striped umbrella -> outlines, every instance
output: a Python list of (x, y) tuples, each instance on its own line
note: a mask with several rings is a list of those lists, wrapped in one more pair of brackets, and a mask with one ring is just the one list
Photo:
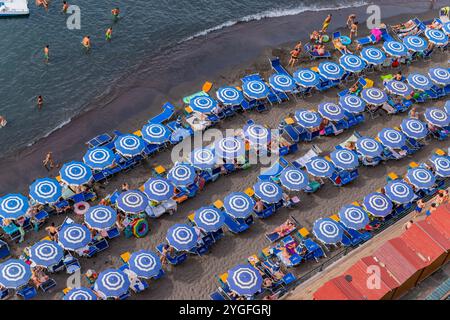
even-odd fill
[(328, 120), (337, 122), (341, 120), (345, 117), (345, 113), (343, 108), (340, 107), (340, 105), (334, 103), (328, 102), (324, 103), (319, 104), (318, 109), (319, 114), (324, 118)]
[(326, 244), (335, 244), (342, 241), (343, 233), (343, 229), (339, 226), (337, 222), (329, 218), (322, 218), (315, 221), (313, 228), (313, 233), (317, 239)]
[(281, 187), (277, 184), (273, 182), (269, 181), (258, 181), (253, 187), (256, 196), (264, 202), (271, 204), (272, 203), (277, 203), (282, 199), (283, 193)]
[(427, 28), (425, 31), (425, 35), (431, 43), (432, 43), (438, 46), (444, 46), (448, 44), (448, 37), (443, 31), (435, 29), (431, 29)]
[(383, 194), (378, 192), (373, 192), (375, 193), (371, 193), (364, 197), (363, 201), (363, 205), (366, 210), (372, 215), (376, 217), (384, 217), (388, 215), (392, 212), (393, 206), (392, 202), (387, 196)]
[(187, 164), (179, 163), (181, 164), (177, 164), (168, 172), (167, 179), (176, 186), (185, 187), (192, 185), (194, 183), (197, 176), (196, 172), (193, 166)]
[(258, 124), (249, 124), (245, 126), (244, 127), (244, 135), (247, 140), (252, 144), (257, 145), (267, 145), (271, 140), (271, 134), (270, 130), (263, 126)]
[(309, 69), (300, 69), (296, 71), (295, 71), (293, 75), (294, 79), (298, 85), (299, 85), (306, 88), (313, 87), (314, 87), (319, 84), (320, 80), (319, 75), (315, 72)]
[(359, 97), (354, 95), (348, 94), (347, 95), (340, 97), (339, 102), (340, 106), (346, 111), (352, 113), (360, 113), (364, 111), (366, 106), (366, 103)]
[(336, 170), (333, 164), (326, 160), (325, 158), (316, 156), (317, 157), (312, 157), (305, 165), (307, 171), (312, 175), (318, 177), (331, 177)]
[(423, 91), (431, 89), (433, 85), (431, 81), (427, 76), (417, 73), (412, 73), (408, 75), (407, 80), (408, 84), (414, 89)]
[(254, 200), (246, 194), (242, 192), (234, 192), (227, 195), (224, 199), (224, 209), (228, 215), (232, 217), (237, 219), (241, 218), (244, 219), (251, 215), (255, 204)]
[(245, 155), (245, 144), (243, 140), (237, 137), (226, 137), (215, 143), (215, 150), (217, 157), (224, 159), (235, 159)]
[(216, 95), (217, 99), (223, 104), (227, 106), (235, 106), (239, 105), (244, 101), (244, 97), (242, 91), (239, 90), (234, 87), (222, 87), (217, 90)]
[(131, 284), (127, 274), (121, 270), (111, 269), (106, 269), (99, 274), (97, 279), (94, 285), (94, 290), (105, 298), (117, 298), (127, 293), (129, 289)]
[(192, 151), (189, 156), (189, 161), (192, 165), (194, 167), (200, 170), (205, 170), (212, 169), (216, 166), (217, 162), (215, 152), (215, 150), (210, 148), (199, 148)]
[(3, 288), (12, 289), (17, 289), (27, 284), (31, 278), (32, 274), (30, 266), (23, 261), (19, 259), (9, 259), (4, 262), (0, 264), (0, 284)]
[(212, 113), (217, 106), (217, 101), (212, 98), (209, 96), (196, 96), (191, 99), (189, 103), (190, 107), (195, 111), (203, 114)]
[(449, 114), (450, 116), (450, 100), (447, 100), (446, 105), (445, 103), (444, 109), (448, 116)]
[(228, 274), (227, 283), (230, 289), (239, 295), (244, 296), (252, 296), (261, 290), (263, 280), (261, 275), (257, 269), (252, 266), (248, 264), (242, 264), (244, 265), (239, 265), (229, 270), (228, 269)]
[(377, 157), (381, 155), (383, 151), (383, 147), (382, 146), (379, 142), (374, 139), (370, 137), (363, 137), (365, 136), (358, 138), (356, 142), (356, 148), (359, 153), (364, 156), (369, 157)]
[(393, 57), (399, 57), (406, 56), (408, 52), (408, 50), (404, 44), (400, 42), (396, 41), (388, 41), (383, 43), (383, 50), (389, 55)]
[(26, 214), (29, 207), (28, 199), (24, 196), (20, 194), (8, 194), (0, 199), (0, 216), (4, 219), (10, 219), (14, 220), (19, 218)]
[(285, 74), (274, 74), (269, 77), (269, 84), (274, 90), (282, 92), (291, 92), (295, 90), (296, 88), (296, 84), (293, 79), (289, 76)]
[(302, 190), (307, 187), (309, 183), (307, 174), (303, 171), (294, 167), (290, 166), (285, 168), (284, 168), (279, 177), (281, 185), (290, 190), (294, 191), (298, 191)]
[(262, 99), (267, 98), (268, 94), (269, 95), (270, 91), (269, 87), (261, 80), (250, 80), (252, 81), (247, 81), (243, 83), (243, 91), (246, 96), (250, 99)]
[(321, 116), (316, 112), (307, 110), (297, 110), (294, 116), (298, 123), (300, 125), (305, 128), (312, 128), (317, 127), (321, 124), (322, 120)]
[(406, 177), (412, 185), (419, 189), (431, 189), (434, 185), (436, 181), (436, 179), (432, 172), (427, 169), (420, 167), (416, 167), (418, 168), (413, 168), (408, 170)]
[(447, 23), (444, 23), (442, 27), (442, 31), (447, 35), (450, 35), (450, 22), (445, 22)]
[(157, 123), (151, 123), (144, 125), (142, 129), (141, 128), (142, 138), (143, 140), (150, 144), (161, 144), (166, 142), (169, 141), (171, 134), (171, 130), (170, 132), (169, 128), (164, 125)]
[(144, 192), (149, 200), (159, 202), (169, 200), (173, 196), (175, 192), (174, 187), (170, 181), (166, 179), (162, 178), (149, 178), (144, 185)]
[(30, 260), (38, 266), (43, 266), (41, 267), (47, 268), (55, 265), (59, 263), (64, 257), (64, 252), (63, 248), (54, 241), (46, 240), (41, 240), (33, 245), (29, 250), (30, 254)]
[(339, 217), (342, 224), (346, 227), (350, 229), (359, 230), (364, 229), (366, 225), (370, 222), (367, 212), (362, 209), (361, 207), (353, 205), (347, 205), (342, 207), (339, 213)]
[(331, 80), (338, 80), (342, 78), (345, 72), (343, 68), (338, 64), (333, 62), (321, 62), (318, 67), (318, 71), (319, 75), (320, 75), (326, 79)]
[(122, 156), (131, 158), (141, 154), (144, 150), (146, 146), (145, 142), (137, 136), (133, 134), (126, 134), (118, 137), (114, 144), (116, 151)]
[(407, 49), (412, 51), (415, 52), (423, 52), (427, 47), (427, 41), (419, 36), (412, 35), (410, 36), (406, 36), (403, 40), (403, 44), (405, 45)]
[(436, 108), (427, 108), (424, 114), (424, 117), (426, 121), (435, 126), (442, 127), (446, 127), (450, 125), (450, 118), (446, 112), (444, 110)]
[(421, 139), (425, 138), (428, 134), (429, 132), (427, 127), (426, 124), (419, 120), (415, 119), (408, 118), (403, 120), (400, 126), (400, 127), (404, 134), (410, 138), (415, 139)]
[(212, 206), (208, 206), (206, 207), (202, 207), (195, 211), (194, 221), (197, 227), (208, 233), (210, 232), (214, 232), (220, 229), (224, 225), (225, 221), (225, 217), (222, 212), (218, 209)]
[(43, 204), (47, 204), (57, 202), (62, 195), (62, 188), (58, 181), (54, 179), (48, 178), (36, 179), (30, 186), (29, 189), (29, 195), (31, 199), (38, 203)]
[(360, 57), (353, 54), (345, 54), (340, 57), (339, 62), (341, 66), (345, 71), (353, 73), (357, 73), (363, 71), (366, 67), (366, 62), (361, 59)]
[(131, 271), (135, 273), (139, 277), (143, 277), (141, 278), (149, 279), (156, 276), (161, 272), (162, 268), (161, 260), (157, 254), (152, 251), (148, 250), (139, 250), (139, 251), (132, 253), (129, 259), (128, 264)]
[(394, 180), (389, 182), (385, 187), (386, 196), (393, 202), (400, 204), (404, 204), (412, 202), (414, 200), (415, 196), (414, 192), (410, 185), (408, 185), (405, 181), (401, 180)]
[(168, 242), (168, 244), (178, 251), (188, 251), (197, 246), (198, 236), (194, 228), (185, 224), (176, 224), (169, 228), (166, 235), (166, 239)]
[(89, 230), (86, 226), (80, 224), (74, 223), (70, 223), (72, 224), (67, 224), (62, 227), (58, 232), (58, 242), (64, 249), (74, 251), (82, 248), (86, 246), (91, 242), (92, 238), (91, 234)]
[(83, 158), (83, 162), (93, 170), (102, 170), (111, 166), (114, 164), (115, 157), (114, 153), (111, 149), (104, 147), (97, 147), (95, 148), (89, 149), (86, 153)]
[(98, 206), (93, 206), (88, 209), (84, 216), (84, 221), (90, 228), (100, 230), (107, 230), (111, 228), (115, 225), (117, 218), (117, 212), (112, 208), (108, 206), (100, 205), (96, 205)]
[(69, 185), (77, 186), (89, 183), (93, 177), (91, 169), (88, 166), (81, 162), (76, 161), (72, 161), (63, 165), (60, 171), (61, 182), (62, 181)]
[(140, 191), (136, 190), (130, 190), (121, 193), (116, 200), (117, 208), (122, 211), (126, 213), (133, 214), (138, 214), (145, 211), (145, 210), (148, 205), (148, 199), (146, 195)]
[(391, 80), (384, 83), (385, 88), (391, 93), (397, 95), (404, 97), (407, 96), (411, 95), (413, 92), (412, 88), (410, 86), (403, 82), (395, 80)]
[(353, 151), (346, 149), (335, 149), (330, 155), (331, 160), (336, 167), (343, 170), (354, 170), (359, 164), (359, 162), (357, 154)]
[(385, 55), (382, 51), (377, 48), (373, 47), (366, 47), (362, 49), (361, 54), (360, 54), (362, 59), (368, 64), (375, 65), (379, 65), (383, 63), (386, 59)]
[(381, 105), (386, 102), (388, 101), (388, 97), (386, 93), (383, 91), (377, 88), (366, 88), (362, 90), (361, 94), (361, 98), (367, 103), (373, 105)]
[(402, 148), (406, 143), (406, 136), (400, 131), (390, 128), (384, 128), (378, 133), (378, 137), (381, 143), (386, 146), (386, 147), (395, 149), (396, 148)]
[(433, 82), (439, 85), (445, 86), (450, 84), (450, 72), (445, 68), (438, 67), (436, 68), (430, 68), (429, 71), (428, 75)]
[(435, 174), (444, 178), (450, 177), (450, 157), (446, 156), (443, 156), (433, 155), (431, 159), (430, 160), (433, 165), (435, 170)]
[(97, 300), (97, 296), (95, 294), (91, 289), (83, 287), (79, 287), (81, 288), (74, 288), (70, 290), (64, 295), (63, 300)]

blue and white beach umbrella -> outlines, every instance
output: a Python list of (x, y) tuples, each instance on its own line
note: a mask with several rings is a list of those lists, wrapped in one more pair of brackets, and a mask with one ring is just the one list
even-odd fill
[(240, 218), (245, 219), (252, 214), (255, 202), (251, 197), (246, 194), (242, 192), (234, 192), (229, 194), (225, 197), (223, 202), (224, 204), (224, 209), (226, 213), (232, 217), (238, 219)]
[(210, 113), (212, 113), (217, 106), (217, 101), (212, 98), (209, 96), (195, 96), (197, 97), (193, 97), (190, 101), (189, 104), (193, 111), (194, 111), (205, 114)]
[(353, 54), (344, 54), (344, 55), (340, 57), (339, 62), (341, 66), (345, 71), (353, 73), (357, 73), (360, 72), (365, 69), (366, 65), (366, 62), (361, 59), (360, 57)]
[(307, 171), (312, 175), (318, 177), (331, 177), (336, 170), (336, 169), (333, 164), (322, 157), (316, 156), (317, 157), (312, 157), (305, 165)]
[(445, 178), (450, 177), (450, 157), (446, 156), (443, 156), (433, 155), (431, 159), (430, 160), (433, 165), (435, 170), (435, 174), (441, 177)]
[(383, 151), (383, 147), (382, 146), (379, 142), (372, 138), (363, 136), (363, 137), (358, 138), (356, 142), (356, 148), (359, 153), (363, 156), (370, 157), (376, 157), (380, 156)]
[(69, 291), (64, 295), (63, 300), (97, 300), (97, 296), (95, 294), (91, 289), (83, 287), (79, 287), (81, 288), (74, 288)]
[(403, 82), (395, 80), (391, 80), (384, 83), (385, 88), (391, 93), (397, 95), (404, 97), (407, 96), (411, 95), (413, 91), (411, 87), (407, 84)]
[(328, 80), (338, 80), (342, 78), (345, 72), (343, 68), (338, 64), (333, 62), (323, 62), (319, 64), (318, 69), (318, 73), (323, 77)]
[(274, 74), (269, 77), (269, 84), (274, 90), (284, 92), (291, 92), (296, 88), (296, 84), (293, 79), (289, 76), (285, 74)]
[(54, 179), (50, 178), (42, 178), (36, 180), (30, 185), (29, 190), (29, 194), (30, 198), (38, 203), (43, 204), (53, 203), (58, 201), (58, 200), (62, 195), (62, 188), (58, 181)]
[(210, 232), (214, 232), (220, 229), (224, 225), (225, 221), (225, 217), (223, 213), (218, 209), (212, 206), (206, 206), (199, 209), (195, 211), (194, 221), (197, 227), (208, 233)]
[(28, 199), (24, 196), (20, 194), (9, 194), (0, 198), (0, 216), (4, 219), (10, 219), (14, 220), (19, 218), (26, 214), (29, 207)]
[(450, 84), (450, 74), (449, 70), (445, 68), (438, 67), (436, 68), (430, 68), (428, 74), (431, 80), (435, 83), (439, 85), (445, 86)]
[(111, 149), (104, 147), (98, 147), (90, 149), (86, 152), (83, 158), (83, 162), (93, 170), (102, 170), (113, 165), (115, 157), (114, 153)]
[(407, 50), (406, 46), (402, 43), (397, 41), (388, 41), (383, 43), (383, 50), (389, 55), (393, 57), (401, 57), (407, 55), (408, 50)]
[(373, 47), (367, 47), (362, 49), (361, 53), (361, 57), (367, 64), (378, 65), (382, 64), (386, 59), (385, 55), (382, 51), (377, 48)]
[(148, 205), (148, 199), (145, 194), (138, 190), (130, 190), (121, 193), (118, 197), (116, 201), (117, 208), (125, 213), (136, 214), (140, 213), (144, 211)]
[(100, 230), (108, 230), (114, 226), (117, 219), (117, 212), (112, 208), (108, 206), (100, 205), (96, 205), (98, 206), (93, 206), (88, 209), (84, 216), (84, 221), (90, 228)]
[(450, 22), (445, 22), (447, 23), (444, 23), (442, 27), (442, 31), (447, 35), (450, 35)]
[(294, 79), (298, 85), (307, 88), (311, 87), (315, 87), (320, 81), (319, 75), (315, 72), (309, 69), (300, 69), (296, 71), (295, 71), (293, 75)]
[(410, 138), (415, 139), (421, 139), (425, 138), (428, 134), (429, 132), (427, 127), (426, 124), (419, 120), (415, 119), (408, 118), (403, 120), (400, 126), (400, 127), (404, 134)]
[(412, 187), (402, 180), (393, 180), (388, 183), (385, 187), (386, 196), (393, 202), (400, 204), (404, 204), (409, 203), (413, 201), (415, 197), (414, 191), (413, 191)]
[(345, 117), (345, 113), (343, 107), (342, 109), (340, 105), (334, 103), (329, 102), (323, 103), (319, 104), (318, 109), (319, 114), (324, 118), (336, 122), (341, 120)]
[(412, 73), (408, 75), (407, 80), (408, 84), (414, 89), (423, 91), (431, 89), (433, 85), (431, 81), (427, 76), (417, 73)]
[(444, 108), (445, 112), (450, 116), (450, 100), (447, 100), (445, 105)]
[(215, 150), (217, 158), (228, 159), (235, 159), (240, 157), (245, 154), (245, 144), (243, 140), (237, 137), (226, 137), (215, 143)]
[(299, 125), (300, 125), (305, 128), (312, 128), (317, 127), (321, 124), (322, 120), (321, 116), (316, 112), (307, 110), (297, 110), (294, 116)]
[(251, 144), (256, 145), (267, 145), (271, 140), (271, 134), (270, 130), (262, 125), (256, 124), (251, 124), (244, 126), (244, 135), (245, 137)]
[(105, 298), (117, 298), (127, 293), (130, 287), (130, 281), (127, 274), (121, 270), (111, 269), (106, 269), (99, 274), (97, 280), (95, 281), (94, 288), (95, 291)]
[(407, 36), (403, 39), (403, 43), (406, 47), (407, 49), (412, 51), (415, 52), (422, 52), (426, 49), (428, 45), (426, 40), (421, 37), (413, 35), (409, 36)]
[(343, 236), (343, 229), (339, 226), (337, 222), (329, 218), (323, 218), (315, 221), (313, 228), (313, 233), (317, 239), (326, 244), (335, 244), (341, 241)]
[(438, 46), (445, 46), (448, 42), (448, 37), (443, 31), (435, 29), (431, 29), (427, 28), (425, 31), (425, 35), (431, 43), (432, 43)]
[(61, 180), (69, 185), (74, 185), (76, 186), (85, 184), (90, 182), (93, 176), (90, 168), (85, 164), (81, 162), (76, 161), (72, 161), (63, 165), (60, 171)]
[(217, 162), (215, 154), (215, 150), (210, 148), (199, 148), (192, 151), (189, 156), (189, 161), (192, 165), (192, 166), (201, 170), (205, 170), (214, 168), (216, 166)]
[(418, 168), (413, 168), (409, 169), (406, 175), (406, 177), (412, 185), (419, 189), (429, 189), (433, 187), (436, 181), (436, 179), (432, 172), (427, 169), (420, 167), (416, 167)]
[(30, 266), (23, 261), (19, 259), (9, 259), (4, 262), (0, 264), (0, 286), (9, 289), (16, 289), (25, 285), (28, 283), (32, 275)]
[(388, 100), (388, 96), (387, 95), (384, 91), (377, 88), (366, 88), (362, 90), (361, 94), (361, 98), (367, 103), (373, 105), (377, 105), (375, 106), (381, 105), (387, 101)]
[(339, 212), (339, 217), (342, 224), (346, 227), (350, 229), (359, 230), (364, 229), (366, 225), (370, 222), (367, 212), (359, 206), (351, 205), (343, 206)]
[(261, 290), (263, 281), (262, 277), (258, 270), (252, 266), (248, 264), (241, 264), (243, 265), (238, 265), (228, 271), (227, 283), (230, 289), (240, 296), (253, 296)]
[(356, 153), (350, 150), (346, 149), (335, 149), (330, 155), (331, 160), (336, 167), (345, 170), (354, 170), (359, 165), (359, 161), (358, 157)]
[(143, 127), (141, 131), (142, 137), (143, 140), (150, 144), (160, 144), (169, 141), (171, 135), (171, 131), (164, 125), (156, 123), (151, 123), (144, 126)]
[(64, 249), (74, 251), (82, 248), (88, 245), (91, 241), (91, 233), (89, 229), (85, 226), (80, 224), (74, 223), (64, 225), (59, 231), (58, 234), (58, 242)]
[(391, 200), (387, 196), (383, 194), (378, 192), (374, 192), (369, 194), (364, 197), (363, 201), (363, 205), (366, 210), (372, 215), (376, 217), (384, 217), (388, 215), (392, 212), (393, 208), (393, 204)]
[(427, 108), (424, 114), (424, 117), (427, 122), (435, 126), (442, 127), (446, 127), (450, 125), (450, 118), (448, 114), (443, 109), (433, 108)]
[(64, 257), (64, 251), (62, 247), (54, 241), (46, 240), (41, 240), (33, 245), (29, 250), (30, 256), (30, 260), (38, 266), (43, 266), (41, 267), (47, 268), (55, 265), (59, 263)]
[(181, 164), (177, 164), (168, 172), (167, 179), (175, 185), (177, 186), (184, 187), (188, 186), (194, 183), (195, 180), (197, 176), (196, 172), (194, 167), (188, 164), (179, 163)]
[(223, 104), (227, 106), (235, 106), (239, 105), (243, 102), (244, 98), (243, 92), (234, 87), (222, 87), (217, 90), (216, 95), (217, 99)]
[(253, 187), (256, 196), (264, 202), (271, 204), (272, 203), (277, 203), (281, 200), (283, 195), (283, 191), (281, 187), (277, 184), (273, 182), (269, 181), (258, 181)]
[(390, 128), (384, 128), (378, 133), (378, 137), (381, 143), (385, 146), (389, 148), (402, 148), (406, 143), (406, 136), (400, 131)]
[(350, 94), (340, 97), (339, 102), (340, 106), (346, 111), (352, 113), (360, 113), (364, 111), (366, 106), (366, 103), (360, 97), (353, 95)]
[(250, 80), (252, 81), (248, 81), (244, 82), (242, 87), (244, 93), (248, 98), (253, 99), (262, 99), (267, 98), (270, 92), (269, 88), (263, 81), (259, 80)]
[(144, 151), (145, 147), (145, 143), (142, 139), (137, 136), (133, 134), (126, 134), (118, 137), (114, 144), (117, 152), (122, 156), (131, 158), (135, 156), (140, 155)]
[(168, 244), (178, 251), (188, 251), (194, 248), (197, 244), (198, 236), (194, 228), (185, 224), (176, 224), (169, 228), (166, 235), (166, 239), (168, 242)]
[(141, 250), (132, 253), (129, 259), (128, 264), (131, 271), (135, 273), (139, 277), (143, 277), (141, 278), (149, 279), (158, 275), (162, 269), (161, 261), (158, 255), (152, 251), (148, 250)]
[(149, 200), (158, 202), (165, 201), (171, 198), (174, 194), (174, 187), (172, 183), (168, 180), (163, 178), (155, 178), (151, 177), (144, 184), (144, 192)]
[(309, 182), (307, 174), (303, 171), (297, 168), (291, 166), (283, 169), (279, 177), (281, 185), (286, 188), (293, 191), (298, 191), (303, 190), (307, 185), (308, 187)]

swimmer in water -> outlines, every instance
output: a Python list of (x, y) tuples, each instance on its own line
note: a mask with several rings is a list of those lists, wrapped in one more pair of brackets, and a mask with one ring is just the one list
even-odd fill
[(0, 128), (6, 126), (7, 122), (6, 118), (0, 115)]
[(91, 49), (91, 45), (90, 38), (89, 36), (85, 36), (82, 41), (82, 44), (86, 50), (87, 51), (89, 51)]
[(49, 61), (49, 45), (46, 45), (44, 48), (44, 60), (47, 64)]
[(43, 105), (43, 98), (40, 94), (37, 99), (37, 105), (39, 110), (41, 110), (41, 109)]
[(62, 11), (65, 15), (67, 12), (69, 7), (69, 3), (68, 5), (67, 1), (63, 1)]
[(120, 11), (118, 7), (117, 7), (111, 10), (112, 17), (113, 15), (114, 20), (117, 20), (119, 17)]
[(109, 27), (106, 31), (105, 36), (107, 41), (111, 41), (112, 33), (112, 27)]

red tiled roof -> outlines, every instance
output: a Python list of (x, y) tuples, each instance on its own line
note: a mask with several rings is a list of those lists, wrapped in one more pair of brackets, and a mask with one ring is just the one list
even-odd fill
[(417, 226), (429, 235), (433, 240), (441, 245), (445, 250), (449, 251), (450, 249), (450, 238), (445, 236), (440, 230), (436, 229), (435, 224), (425, 220), (420, 221), (415, 224)]
[(428, 219), (433, 226), (438, 230), (445, 236), (448, 238), (446, 239), (450, 238), (450, 204), (442, 204), (434, 211)]
[(344, 276), (339, 276), (328, 281), (323, 285), (313, 294), (314, 300), (364, 300), (363, 295), (350, 283), (346, 280)]

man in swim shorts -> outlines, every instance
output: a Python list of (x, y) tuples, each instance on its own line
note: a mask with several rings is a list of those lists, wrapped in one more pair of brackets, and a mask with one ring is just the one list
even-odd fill
[(322, 33), (326, 33), (327, 30), (331, 21), (332, 15), (333, 14), (329, 14), (324, 21), (323, 24), (321, 31)]

